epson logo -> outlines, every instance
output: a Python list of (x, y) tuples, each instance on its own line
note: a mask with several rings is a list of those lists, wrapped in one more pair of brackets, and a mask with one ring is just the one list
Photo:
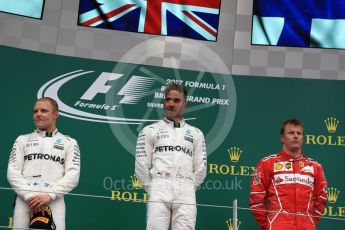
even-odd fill
[(62, 145), (58, 145), (56, 144), (52, 147), (56, 149), (63, 150), (64, 148), (64, 146)]
[[(143, 119), (137, 119), (105, 115), (99, 113), (104, 112), (113, 111), (121, 105), (135, 105), (141, 100), (150, 89), (156, 80), (153, 78), (138, 76), (130, 76), (128, 80), (123, 85), (114, 95), (122, 97), (118, 102), (112, 102), (112, 104), (102, 104), (94, 102), (95, 97), (99, 95), (105, 96), (110, 93), (112, 88), (111, 84), (123, 78), (124, 74), (116, 73), (102, 72), (91, 85), (86, 85), (86, 89), (81, 96), (74, 101), (67, 103), (61, 99), (58, 93), (61, 89), (69, 84), (77, 78), (85, 78), (89, 83), (89, 76), (94, 76), (94, 71), (77, 70), (72, 72), (61, 75), (45, 83), (39, 90), (37, 94), (37, 98), (46, 97), (54, 98), (58, 102), (61, 115), (76, 119), (89, 121), (109, 123), (126, 124), (140, 124), (145, 121), (152, 122), (157, 120)], [(90, 112), (90, 110), (95, 112)]]
[(184, 139), (192, 143), (193, 143), (193, 138), (188, 136), (184, 136)]

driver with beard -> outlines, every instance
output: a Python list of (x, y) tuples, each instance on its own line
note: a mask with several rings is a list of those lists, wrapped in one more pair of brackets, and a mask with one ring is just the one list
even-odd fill
[(164, 119), (153, 124), (146, 126), (139, 134), (136, 147), (136, 153), (135, 172), (138, 179), (149, 196), (147, 211), (147, 230), (168, 230), (171, 222), (171, 230), (186, 229), (195, 229), (196, 215), (196, 203), (195, 192), (197, 187), (203, 182), (206, 175), (206, 170), (207, 160), (205, 139), (203, 133), (197, 128), (187, 124), (183, 118), (182, 114), (186, 107), (187, 92), (183, 86), (179, 84), (173, 83), (166, 87), (164, 105), (165, 115)]

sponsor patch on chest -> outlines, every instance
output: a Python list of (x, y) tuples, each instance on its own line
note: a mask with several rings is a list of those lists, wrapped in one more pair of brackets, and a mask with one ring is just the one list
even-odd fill
[(193, 143), (194, 137), (193, 139), (193, 134), (192, 130), (188, 128), (185, 132), (184, 137), (184, 139), (192, 143)]
[(314, 187), (314, 177), (306, 175), (298, 174), (276, 174), (278, 175), (274, 175), (274, 182), (276, 185), (291, 184), (298, 184), (305, 185), (310, 187)]
[(312, 166), (307, 165), (303, 167), (299, 170), (302, 172), (305, 172), (314, 174), (314, 167)]
[(293, 171), (293, 167), (292, 162), (286, 161), (282, 161), (284, 162), (278, 162), (274, 163), (274, 172), (290, 171)]
[(192, 143), (193, 143), (193, 138), (188, 136), (184, 136), (184, 139)]
[(60, 150), (64, 150), (64, 147), (63, 142), (61, 138), (57, 138), (54, 143), (53, 148)]

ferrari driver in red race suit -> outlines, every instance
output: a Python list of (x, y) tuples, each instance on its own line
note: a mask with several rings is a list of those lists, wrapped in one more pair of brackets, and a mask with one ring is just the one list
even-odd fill
[(327, 184), (321, 164), (303, 154), (301, 148), (303, 141), (303, 132), (304, 128), (303, 123), (295, 119), (291, 119), (283, 123), (280, 137), (283, 144), (283, 149), (279, 153), (263, 158), (258, 164), (250, 185), (251, 191), (249, 200), (251, 211), (262, 230), (313, 230), (318, 222), (326, 206), (327, 188)]

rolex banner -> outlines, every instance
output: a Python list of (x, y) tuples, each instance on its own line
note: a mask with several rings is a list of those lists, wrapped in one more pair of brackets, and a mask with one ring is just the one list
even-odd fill
[(281, 123), (288, 118), (298, 118), (305, 122), (305, 140), (303, 151), (323, 165), (329, 185), (326, 210), (317, 229), (343, 229), (345, 217), (345, 183), (341, 172), (345, 163), (345, 110), (343, 105), (345, 82), (341, 81), (259, 77), (253, 76), (235, 76), (195, 71), (74, 58), (34, 52), (0, 46), (1, 66), (1, 108), (0, 119), (2, 123), (0, 153), (0, 195), (1, 199), (0, 220), (1, 229), (12, 226), (13, 204), (15, 193), (11, 190), (6, 178), (8, 158), (14, 141), (18, 135), (32, 132), (34, 128), (32, 116), (34, 102), (38, 97), (49, 96), (57, 100), (60, 107), (60, 115), (57, 125), (60, 132), (69, 135), (77, 140), (81, 151), (81, 175), (79, 184), (75, 190), (65, 196), (67, 209), (66, 218), (67, 229), (145, 229), (147, 196), (134, 174), (134, 160), (136, 139), (139, 132), (144, 126), (160, 119), (164, 116), (162, 103), (164, 86), (170, 82), (178, 82), (186, 86), (189, 91), (188, 106), (185, 112), (186, 121), (202, 130), (206, 139), (208, 156), (207, 177), (197, 192), (197, 219), (196, 230), (232, 230), (233, 216), (232, 203), (234, 199), (238, 199), (238, 230), (259, 229), (249, 209), (248, 201), (250, 180), (259, 159), (279, 151), (281, 147), (279, 136)]

